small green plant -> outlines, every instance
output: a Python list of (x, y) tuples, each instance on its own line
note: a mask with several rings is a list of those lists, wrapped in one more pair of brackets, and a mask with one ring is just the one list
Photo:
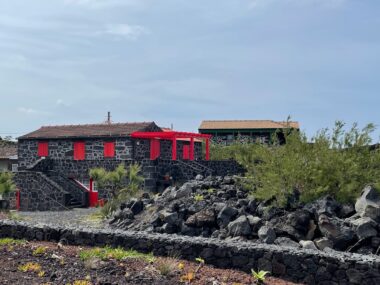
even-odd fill
[(270, 273), (267, 271), (260, 270), (259, 272), (254, 271), (256, 270), (251, 269), (251, 271), (253, 278), (259, 282), (259, 283), (263, 283), (265, 280), (266, 279), (266, 275)]
[(177, 270), (177, 266), (176, 262), (172, 260), (167, 259), (165, 260), (159, 261), (155, 266), (155, 268), (159, 271), (162, 276), (169, 276), (174, 272)]
[(40, 256), (45, 254), (46, 252), (46, 247), (38, 246), (40, 247), (38, 247), (33, 251), (32, 255), (35, 256)]
[(8, 219), (16, 221), (21, 221), (25, 219), (22, 216), (16, 212), (12, 210), (13, 211), (9, 211), (8, 214)]
[(196, 202), (200, 202), (204, 200), (204, 196), (200, 194), (196, 194), (194, 197), (194, 201)]
[(37, 263), (31, 262), (29, 262), (27, 263), (18, 267), (19, 271), (24, 272), (37, 272), (37, 273), (41, 271), (41, 265)]
[(213, 188), (209, 188), (207, 191), (208, 194), (212, 195), (215, 191), (215, 189)]
[(6, 246), (19, 245), (24, 244), (27, 242), (24, 240), (18, 240), (10, 238), (1, 238), (0, 241), (0, 246)]
[(90, 281), (86, 280), (75, 280), (73, 283), (73, 285), (92, 285), (92, 283)]
[(200, 257), (199, 257), (195, 259), (195, 261), (201, 264), (205, 264), (205, 260)]
[(105, 248), (95, 248), (81, 251), (79, 255), (81, 260), (85, 261), (94, 258), (99, 258), (102, 260), (108, 260), (113, 259), (120, 260), (124, 260), (129, 258), (142, 259), (148, 262), (154, 262), (154, 257), (152, 253), (148, 254), (140, 253), (134, 250), (125, 250), (119, 247), (120, 248), (103, 247)]

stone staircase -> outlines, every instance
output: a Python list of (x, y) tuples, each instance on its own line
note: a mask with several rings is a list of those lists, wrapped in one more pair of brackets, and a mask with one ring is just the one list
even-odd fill
[(53, 171), (49, 171), (45, 174), (53, 181), (59, 185), (68, 192), (71, 196), (67, 204), (67, 207), (72, 208), (79, 208), (88, 207), (89, 200), (88, 197), (88, 192), (73, 180), (60, 174), (60, 173)]

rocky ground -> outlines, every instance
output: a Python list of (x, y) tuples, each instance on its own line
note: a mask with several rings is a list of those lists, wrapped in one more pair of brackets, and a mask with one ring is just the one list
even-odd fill
[[(168, 284), (208, 284), (212, 285), (233, 284), (257, 284), (251, 275), (235, 270), (222, 270), (197, 262), (190, 262), (173, 258), (145, 257), (141, 256), (126, 258), (120, 258), (115, 253), (111, 253), (100, 259), (95, 257), (83, 258), (83, 252), (94, 249), (43, 242), (23, 242), (7, 239), (0, 239), (0, 262), (1, 266), (0, 277), (0, 284), (31, 285), (38, 284), (42, 285), (55, 284), (74, 285), (117, 284), (158, 284), (163, 285)], [(278, 279), (268, 277), (264, 284), (295, 284)]]
[(223, 239), (247, 240), (290, 247), (325, 250), (336, 250), (368, 254), (380, 254), (380, 197), (378, 192), (369, 186), (364, 189), (361, 198), (354, 204), (340, 204), (331, 197), (324, 197), (312, 203), (301, 205), (295, 196), (286, 208), (277, 208), (270, 205), (270, 201), (261, 202), (249, 197), (248, 193), (240, 187), (233, 177), (209, 177), (205, 178), (198, 176), (195, 180), (190, 181), (179, 187), (168, 187), (161, 196), (157, 195), (153, 198), (146, 194), (140, 199), (133, 200), (121, 207), (109, 221), (110, 225), (116, 228), (139, 230), (162, 233), (209, 237)]

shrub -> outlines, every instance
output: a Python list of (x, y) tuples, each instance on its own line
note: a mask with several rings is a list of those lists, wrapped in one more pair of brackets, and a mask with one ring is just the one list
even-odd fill
[(8, 194), (14, 191), (15, 191), (16, 187), (13, 181), (13, 174), (9, 172), (2, 172), (4, 173), (0, 173), (0, 196)]
[(352, 201), (359, 196), (361, 191), (366, 184), (380, 185), (380, 149), (370, 149), (371, 137), (375, 127), (370, 123), (361, 130), (356, 123), (349, 130), (345, 130), (345, 124), (337, 120), (334, 127), (330, 132), (327, 128), (320, 131), (309, 142), (304, 132), (285, 131), (285, 145), (279, 145), (274, 136), (272, 145), (258, 144), (234, 144), (230, 146), (213, 146), (214, 158), (221, 159), (231, 158), (235, 159), (247, 169), (246, 177), (241, 180), (242, 185), (249, 189), (254, 197), (265, 200), (273, 199), (277, 205), (285, 206), (290, 195), (298, 191), (302, 202), (308, 202), (328, 194), (333, 196), (342, 202)]
[(137, 164), (133, 164), (129, 166), (128, 170), (126, 170), (124, 164), (120, 164), (114, 171), (107, 171), (102, 168), (95, 168), (90, 170), (90, 177), (96, 181), (99, 188), (105, 188), (109, 189), (112, 197), (105, 205), (102, 209), (101, 213), (103, 217), (108, 217), (119, 207), (121, 203), (135, 196), (140, 192), (144, 179), (140, 174), (141, 170), (141, 166)]

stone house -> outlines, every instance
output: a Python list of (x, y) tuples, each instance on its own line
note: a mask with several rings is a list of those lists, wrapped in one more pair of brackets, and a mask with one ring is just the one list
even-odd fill
[[(121, 162), (127, 166), (135, 162), (142, 166), (142, 174), (145, 178), (144, 187), (145, 191), (157, 191), (165, 177), (171, 176), (178, 180), (184, 180), (192, 178), (197, 174), (232, 174), (242, 169), (233, 162), (209, 162), (209, 144), (210, 136), (196, 133), (180, 132), (162, 129), (153, 122), (143, 122), (141, 123), (112, 123), (80, 125), (46, 126), (18, 138), (18, 159), (19, 171), (15, 177), (15, 181), (19, 190), (19, 206), (21, 210), (58, 210), (76, 207), (96, 206), (99, 201), (107, 200), (109, 196), (107, 189), (96, 189), (96, 185), (89, 176), (89, 170), (96, 167), (102, 167), (108, 170), (114, 170)], [(205, 145), (205, 155), (202, 150), (202, 140)]]
[(280, 142), (284, 143), (283, 129), (284, 130), (288, 128), (299, 130), (299, 122), (282, 122), (270, 120), (206, 120), (201, 122), (199, 129), (199, 133), (212, 135), (213, 142), (219, 144), (228, 145), (234, 142), (238, 141), (242, 143), (256, 142), (267, 143), (271, 143), (272, 136), (276, 134)]
[(0, 172), (4, 172), (9, 171), (16, 172), (17, 170), (18, 165), (17, 158), (17, 144), (16, 142), (1, 140), (1, 137), (0, 139)]

